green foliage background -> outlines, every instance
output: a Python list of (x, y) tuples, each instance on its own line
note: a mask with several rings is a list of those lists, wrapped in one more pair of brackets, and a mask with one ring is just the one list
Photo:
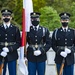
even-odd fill
[[(71, 15), (71, 20), (69, 26), (73, 28), (75, 28), (75, 0), (32, 0), (33, 2), (34, 11), (37, 12), (41, 12), (40, 21), (40, 25), (47, 27), (49, 30), (54, 30), (56, 28), (61, 26), (60, 22), (59, 13), (64, 12), (69, 12)], [(21, 30), (22, 20), (22, 2), (24, 1), (20, 0), (0, 0), (0, 10), (5, 7), (6, 7), (12, 10), (14, 14), (13, 15), (13, 23), (14, 23), (20, 27)]]

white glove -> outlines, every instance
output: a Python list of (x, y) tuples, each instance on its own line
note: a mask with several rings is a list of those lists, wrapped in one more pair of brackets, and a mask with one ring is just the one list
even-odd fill
[(3, 57), (6, 57), (7, 56), (7, 52), (2, 51), (0, 55)]
[(26, 57), (24, 59), (26, 63), (28, 61)]
[(28, 62), (28, 61), (26, 57), (24, 59), (25, 61), (26, 66)]
[(36, 50), (35, 52), (34, 50), (34, 55), (37, 56), (38, 56), (42, 53), (41, 52), (40, 50)]
[(66, 56), (67, 58), (67, 53), (63, 51), (60, 53), (61, 56), (65, 58)]
[(9, 52), (9, 49), (7, 47), (3, 47), (2, 50), (5, 52)]
[(65, 52), (68, 54), (71, 53), (71, 50), (67, 48), (65, 48)]

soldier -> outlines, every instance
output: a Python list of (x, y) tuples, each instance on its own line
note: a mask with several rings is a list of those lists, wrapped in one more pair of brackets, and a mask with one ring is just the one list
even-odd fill
[(75, 46), (74, 48), (75, 44), (75, 30), (68, 27), (68, 24), (70, 20), (70, 14), (68, 13), (62, 13), (59, 15), (61, 19), (60, 20), (62, 25), (63, 26), (59, 28), (54, 31), (52, 37), (52, 47), (55, 52), (55, 56), (56, 54), (55, 59), (56, 66), (57, 68), (57, 72), (59, 73), (62, 61), (64, 60), (65, 62), (64, 61), (63, 75), (75, 75), (73, 74), (74, 66), (74, 54)]
[(45, 66), (46, 68), (45, 64), (47, 64), (45, 62), (47, 58), (46, 56), (46, 52), (48, 51), (51, 46), (51, 40), (49, 36), (49, 32), (48, 29), (43, 27), (39, 25), (40, 20), (39, 16), (40, 18), (40, 13), (36, 12), (32, 12), (31, 15), (31, 20), (32, 26), (30, 28), (30, 32), (27, 33), (27, 41), (29, 45), (27, 49), (27, 53), (28, 63), (28, 67), (29, 75), (36, 75), (36, 70), (37, 72), (37, 74), (40, 75), (45, 75)]
[(4, 60), (3, 75), (6, 75), (7, 63), (8, 65), (9, 75), (16, 75), (16, 61), (18, 58), (18, 54), (17, 50), (20, 46), (20, 32), (18, 28), (19, 27), (17, 27), (11, 23), (12, 17), (12, 11), (8, 9), (4, 9), (2, 10), (1, 11), (2, 17), (2, 21), (3, 21), (1, 25), (0, 26), (0, 63), (4, 58)]

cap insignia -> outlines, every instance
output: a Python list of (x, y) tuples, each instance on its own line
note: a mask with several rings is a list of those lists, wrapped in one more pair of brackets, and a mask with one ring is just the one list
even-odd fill
[(8, 12), (6, 9), (5, 12)]
[(64, 15), (65, 16), (67, 16), (66, 12)]

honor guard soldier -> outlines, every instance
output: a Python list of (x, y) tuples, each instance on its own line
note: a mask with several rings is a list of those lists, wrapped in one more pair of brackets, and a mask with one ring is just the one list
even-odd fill
[[(56, 57), (55, 55), (55, 61), (57, 69), (58, 75), (60, 75), (59, 72), (60, 74), (60, 67), (64, 65), (63, 69), (62, 67), (61, 70), (64, 70), (62, 72), (63, 74), (62, 75), (75, 75), (73, 74), (74, 68), (74, 56), (75, 46), (74, 48), (75, 44), (75, 30), (68, 27), (68, 24), (70, 20), (70, 14), (68, 13), (62, 13), (58, 16), (60, 16), (60, 19), (62, 26), (54, 31), (52, 37), (52, 47), (56, 54), (55, 53)], [(63, 63), (63, 65), (60, 64)]]
[(18, 28), (19, 27), (17, 27), (11, 23), (12, 17), (12, 11), (8, 9), (5, 9), (1, 10), (2, 17), (2, 21), (3, 21), (1, 25), (0, 26), (0, 63), (1, 63), (3, 59), (4, 61), (3, 65), (4, 63), (3, 71), (3, 75), (6, 75), (7, 65), (8, 64), (9, 75), (16, 75), (16, 61), (18, 58), (18, 54), (17, 50), (20, 46), (20, 32)]
[(32, 26), (30, 28), (30, 32), (27, 33), (27, 40), (29, 47), (28, 45), (27, 52), (28, 65), (28, 69), (29, 73), (28, 75), (36, 75), (36, 70), (37, 72), (37, 74), (40, 75), (45, 75), (45, 66), (46, 68), (45, 64), (47, 64), (45, 62), (47, 58), (46, 56), (46, 52), (48, 51), (51, 46), (51, 40), (49, 34), (50, 36), (48, 29), (43, 27), (39, 25), (40, 19), (41, 18), (39, 18), (41, 14), (37, 12), (33, 12), (29, 15), (31, 15), (31, 20)]

